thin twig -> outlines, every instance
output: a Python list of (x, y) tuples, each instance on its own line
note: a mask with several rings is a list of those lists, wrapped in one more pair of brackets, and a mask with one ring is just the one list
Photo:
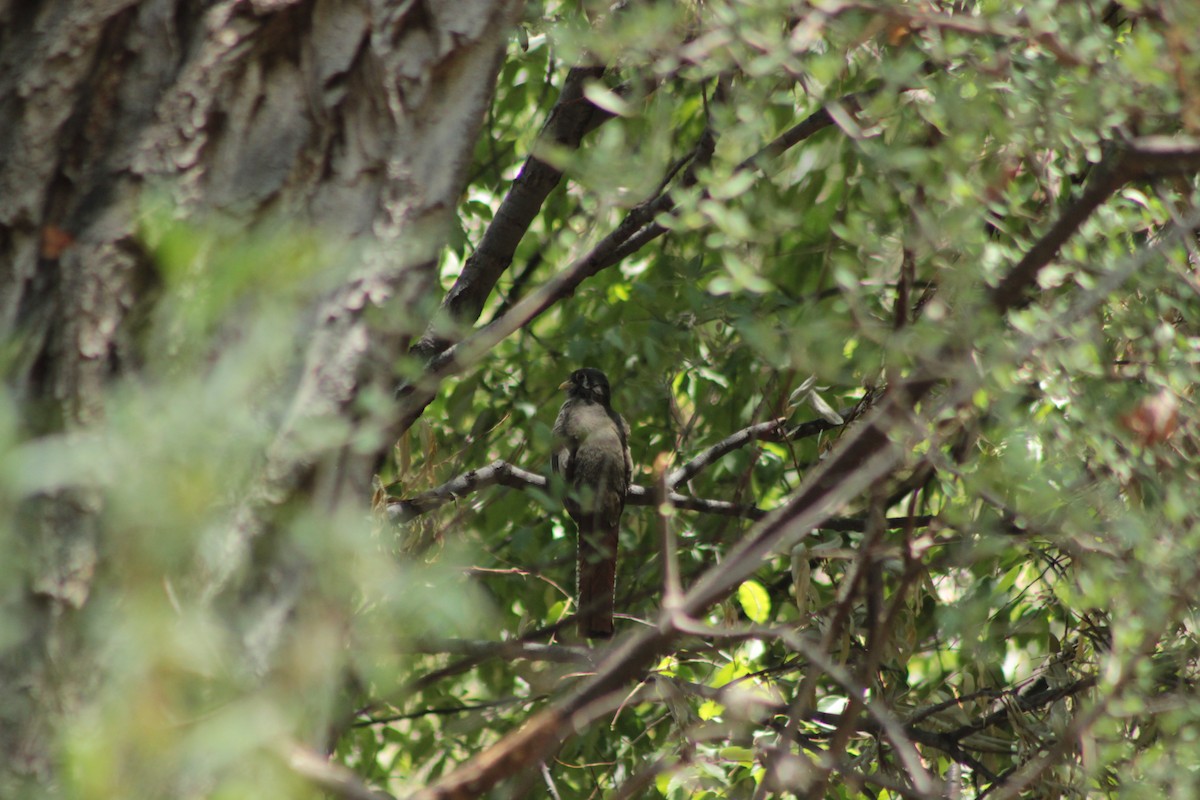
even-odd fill
[(509, 660), (521, 660), (566, 663), (587, 662), (590, 657), (588, 648), (565, 645), (549, 645), (523, 641), (476, 641), (456, 639), (419, 642), (410, 648), (411, 652), (434, 654), (442, 653), (480, 658), (500, 657)]
[(426, 716), (444, 716), (483, 710), (487, 710), (510, 705), (536, 702), (544, 699), (544, 697), (522, 697), (510, 696), (493, 701), (475, 704), (465, 704), (421, 709), (417, 711), (380, 716), (373, 716), (354, 721), (351, 726), (356, 728), (387, 724), (399, 721), (417, 719)]

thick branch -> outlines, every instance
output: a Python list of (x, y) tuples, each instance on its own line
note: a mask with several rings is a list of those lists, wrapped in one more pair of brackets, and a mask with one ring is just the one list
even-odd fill
[(1129, 175), (1123, 163), (1123, 154), (1116, 150), (1111, 150), (1091, 174), (1082, 195), (1069, 205), (1050, 229), (1009, 272), (991, 294), (991, 301), (994, 308), (1001, 312), (1027, 305), (1031, 298), (1030, 292), (1036, 282), (1039, 272), (1053, 260), (1066, 242), (1100, 206), (1128, 180)]
[[(763, 160), (780, 156), (792, 147), (833, 124), (833, 119), (827, 107), (822, 107), (778, 136), (753, 156), (740, 164), (743, 169), (760, 166)], [(835, 102), (850, 110), (858, 111), (862, 95), (850, 95)]]
[[(526, 160), (475, 250), (468, 259), (442, 305), (442, 310), (453, 322), (472, 322), (477, 319), (498, 280), (509, 267), (516, 249), (550, 193), (560, 183), (562, 171), (531, 154)], [(575, 67), (569, 71), (558, 100), (550, 113), (542, 133), (543, 140), (571, 150), (578, 148), (584, 136), (613, 116), (585, 99), (583, 90), (586, 83), (603, 75), (605, 67)], [(431, 328), (413, 348), (413, 354), (427, 361), (449, 345), (449, 340), (439, 337)]]
[(1134, 140), (1127, 146), (1124, 155), (1126, 165), (1134, 177), (1154, 177), (1163, 175), (1192, 173), (1200, 170), (1200, 139), (1189, 137), (1145, 136)]

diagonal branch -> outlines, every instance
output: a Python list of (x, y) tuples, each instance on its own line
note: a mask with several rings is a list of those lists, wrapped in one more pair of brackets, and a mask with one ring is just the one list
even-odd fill
[(804, 422), (789, 429), (785, 427), (788, 417), (780, 417), (751, 425), (736, 432), (707, 448), (668, 475), (667, 484), (672, 489), (690, 480), (717, 460), (753, 441), (792, 441), (813, 436), (825, 431), (841, 427), (859, 417), (877, 397), (877, 393), (869, 391), (859, 403), (840, 412), (843, 422), (841, 426), (821, 418)]
[[(476, 320), (499, 279), (509, 267), (518, 245), (539, 213), (545, 200), (561, 180), (563, 172), (534, 155), (529, 155), (500, 205), (476, 249), (468, 259), (442, 304), (442, 312), (455, 322), (466, 323)], [(585, 98), (583, 91), (587, 82), (601, 77), (606, 69), (602, 66), (574, 67), (568, 73), (557, 101), (551, 111), (542, 132), (542, 139), (560, 147), (573, 150), (578, 148), (584, 136), (612, 117), (611, 113), (596, 106)], [(427, 361), (450, 345), (450, 341), (438, 335), (432, 326), (412, 349), (411, 353)]]
[(613, 257), (619, 246), (623, 244), (663, 209), (660, 205), (662, 198), (656, 198), (631, 210), (624, 220), (588, 252), (516, 304), (512, 309), (458, 344), (449, 347), (430, 360), (422, 377), (414, 384), (406, 387), (400, 405), (397, 423), (392, 438), (399, 438), (420, 415), (434, 396), (442, 380), (476, 363), (501, 341), (530, 323), (562, 299), (572, 294), (584, 280), (617, 262)]
[(1030, 291), (1036, 283), (1038, 273), (1055, 258), (1062, 247), (1097, 209), (1128, 180), (1129, 176), (1121, 151), (1110, 149), (1107, 155), (1090, 175), (1083, 194), (1067, 207), (1047, 233), (1032, 247), (991, 292), (991, 304), (1000, 312), (1023, 307), (1031, 301)]
[(991, 304), (999, 312), (1022, 308), (1031, 301), (1030, 292), (1036, 283), (1038, 275), (1058, 254), (1061, 248), (1099, 207), (1129, 181), (1134, 179), (1200, 171), (1200, 140), (1178, 137), (1143, 137), (1127, 142), (1112, 142), (1107, 146), (1105, 155), (1090, 176), (1082, 194), (1066, 208), (1048, 232), (1032, 247), (991, 292)]
[(752, 425), (738, 431), (704, 450), (680, 467), (668, 474), (666, 481), (668, 487), (673, 488), (685, 483), (713, 463), (729, 453), (753, 441), (759, 440), (778, 441), (784, 438), (784, 427), (787, 421), (787, 417), (781, 417)]

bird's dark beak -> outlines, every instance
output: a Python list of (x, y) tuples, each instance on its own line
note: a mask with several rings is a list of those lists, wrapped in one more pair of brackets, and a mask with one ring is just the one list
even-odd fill
[(570, 389), (573, 385), (572, 380), (568, 379), (558, 386), (559, 389), (564, 391)]

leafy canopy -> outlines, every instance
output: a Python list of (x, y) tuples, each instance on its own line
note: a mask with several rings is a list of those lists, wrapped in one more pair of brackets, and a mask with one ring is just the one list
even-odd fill
[[(780, 417), (786, 421), (707, 464), (677, 492), (767, 510), (787, 506), (883, 407), (902, 409), (877, 422), (901, 451), (890, 468), (757, 563), (692, 620), (656, 642), (657, 656), (552, 753), (506, 776), (514, 785), (561, 796), (759, 797), (785, 791), (808, 796), (935, 796), (941, 781), (961, 781), (962, 796), (1156, 796), (1194, 786), (1200, 706), (1195, 700), (1198, 471), (1193, 389), (1200, 360), (1194, 134), (1200, 126), (1199, 12), (1186, 3), (715, 2), (531, 3), (508, 52), (432, 296), (408, 332), (417, 336), (482, 239), (530, 153), (562, 173), (481, 312), (482, 323), (503, 315), (650, 202), (659, 232), (447, 379), (379, 474), (392, 501), (411, 498), (497, 460), (545, 473), (560, 382), (579, 365), (605, 369), (631, 431), (637, 483), (651, 488), (660, 454), (675, 468), (736, 431)], [(317, 492), (293, 499), (272, 532), (306, 568), (296, 615), (279, 629), (227, 598), (209, 603), (202, 587), (222, 584), (223, 527), (285, 411), (293, 358), (286, 331), (304, 331), (306, 309), (354, 257), (315, 241), (237, 234), (202, 223), (146, 229), (165, 279), (160, 314), (146, 328), (146, 370), (112, 386), (106, 419), (85, 435), (30, 441), (3, 408), (7, 497), (77, 485), (106, 545), (83, 631), (102, 656), (95, 691), (62, 739), (71, 796), (146, 796), (193, 785), (215, 796), (313, 791), (274, 754), (286, 742), (328, 743), (363, 782), (403, 795), (437, 781), (585, 683), (600, 666), (563, 632), (573, 608), (574, 535), (555, 487), (478, 489), (398, 526), (359, 507), (327, 511)], [(602, 658), (632, 634), (660, 626), (664, 581), (661, 528), (671, 527), (683, 588), (729, 569), (731, 549), (763, 530), (756, 517), (631, 504), (622, 528), (617, 641), (595, 644)], [(611, 115), (573, 149), (538, 135), (570, 68), (603, 64), (581, 98)], [(366, 393), (347, 419), (302, 430), (303, 448), (378, 451), (392, 399)], [(1153, 136), (1184, 144), (1167, 165), (1147, 166)], [(260, 635), (279, 638), (268, 664), (253, 661)], [(463, 335), (474, 321), (437, 320), (440, 329)], [(9, 530), (8, 551), (41, 556)], [(1043, 259), (1036, 254), (1062, 225), (1066, 234)], [(422, 363), (400, 359), (398, 374), (418, 374)]]

